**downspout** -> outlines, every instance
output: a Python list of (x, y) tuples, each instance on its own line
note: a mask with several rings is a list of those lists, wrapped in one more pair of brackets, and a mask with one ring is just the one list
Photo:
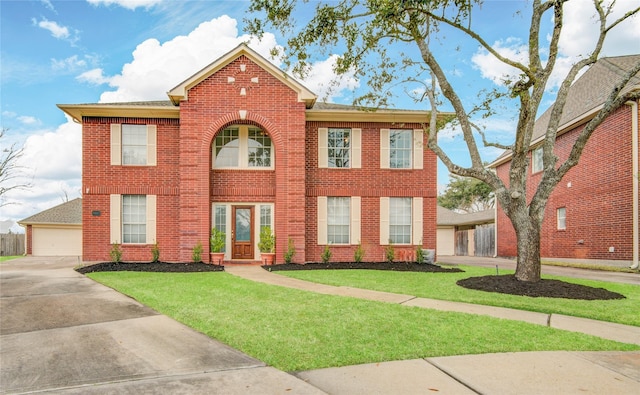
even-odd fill
[(634, 101), (625, 103), (631, 106), (632, 110), (632, 187), (633, 191), (632, 204), (632, 262), (631, 269), (638, 269), (639, 265), (640, 246), (639, 233), (639, 181), (640, 173), (638, 159), (639, 155), (638, 126), (638, 101)]
[(498, 248), (498, 236), (497, 238), (498, 232), (498, 220), (497, 222), (498, 216), (498, 205), (497, 200), (494, 196), (494, 252), (493, 257), (495, 258), (499, 255), (497, 254)]

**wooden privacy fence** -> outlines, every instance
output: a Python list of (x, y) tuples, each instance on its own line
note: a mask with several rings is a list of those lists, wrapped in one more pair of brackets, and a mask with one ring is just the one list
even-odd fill
[(488, 257), (493, 256), (495, 251), (495, 224), (487, 224), (485, 225), (477, 225), (475, 228), (475, 232), (474, 236), (475, 244), (474, 243), (475, 251), (475, 256), (479, 256)]
[(25, 234), (0, 234), (0, 256), (19, 256), (25, 254)]

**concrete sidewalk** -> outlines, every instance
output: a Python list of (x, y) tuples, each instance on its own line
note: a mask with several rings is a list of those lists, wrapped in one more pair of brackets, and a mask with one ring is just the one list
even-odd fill
[[(575, 394), (594, 393), (637, 394), (640, 387), (640, 352), (526, 352), (430, 358), (422, 360), (398, 361), (324, 369), (295, 373), (299, 377), (330, 394), (424, 394), (436, 392), (447, 394)], [(512, 309), (436, 300), (404, 295), (347, 287), (339, 287), (308, 282), (291, 278), (267, 271), (258, 266), (229, 266), (224, 269), (229, 273), (249, 280), (326, 294), (354, 297), (370, 300), (448, 311), (454, 311), (522, 321), (597, 336), (608, 339), (640, 345), (640, 327), (630, 326), (566, 316), (545, 314)]]

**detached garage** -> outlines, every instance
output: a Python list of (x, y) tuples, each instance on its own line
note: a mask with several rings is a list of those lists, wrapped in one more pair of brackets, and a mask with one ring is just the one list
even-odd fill
[(34, 215), (18, 222), (22, 226), (26, 228), (26, 251), (27, 255), (38, 256), (82, 256), (82, 199), (78, 198)]

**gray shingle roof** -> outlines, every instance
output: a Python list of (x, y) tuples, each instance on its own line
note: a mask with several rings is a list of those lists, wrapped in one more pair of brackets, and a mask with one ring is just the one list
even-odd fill
[[(566, 125), (578, 120), (603, 104), (614, 87), (628, 71), (640, 61), (640, 54), (624, 56), (601, 58), (594, 64), (580, 77), (574, 82), (569, 91), (559, 126)], [(536, 141), (544, 136), (551, 115), (552, 105), (535, 121), (532, 141)], [(621, 92), (627, 92), (640, 86), (640, 74), (636, 74)], [(494, 163), (498, 162), (511, 152), (506, 150)]]
[(467, 225), (490, 223), (494, 223), (495, 211), (492, 209), (471, 213), (458, 213), (440, 206), (437, 206), (437, 225), (446, 225), (450, 226)]
[(82, 198), (77, 198), (73, 200), (40, 212), (18, 222), (25, 225), (36, 224), (82, 224)]

